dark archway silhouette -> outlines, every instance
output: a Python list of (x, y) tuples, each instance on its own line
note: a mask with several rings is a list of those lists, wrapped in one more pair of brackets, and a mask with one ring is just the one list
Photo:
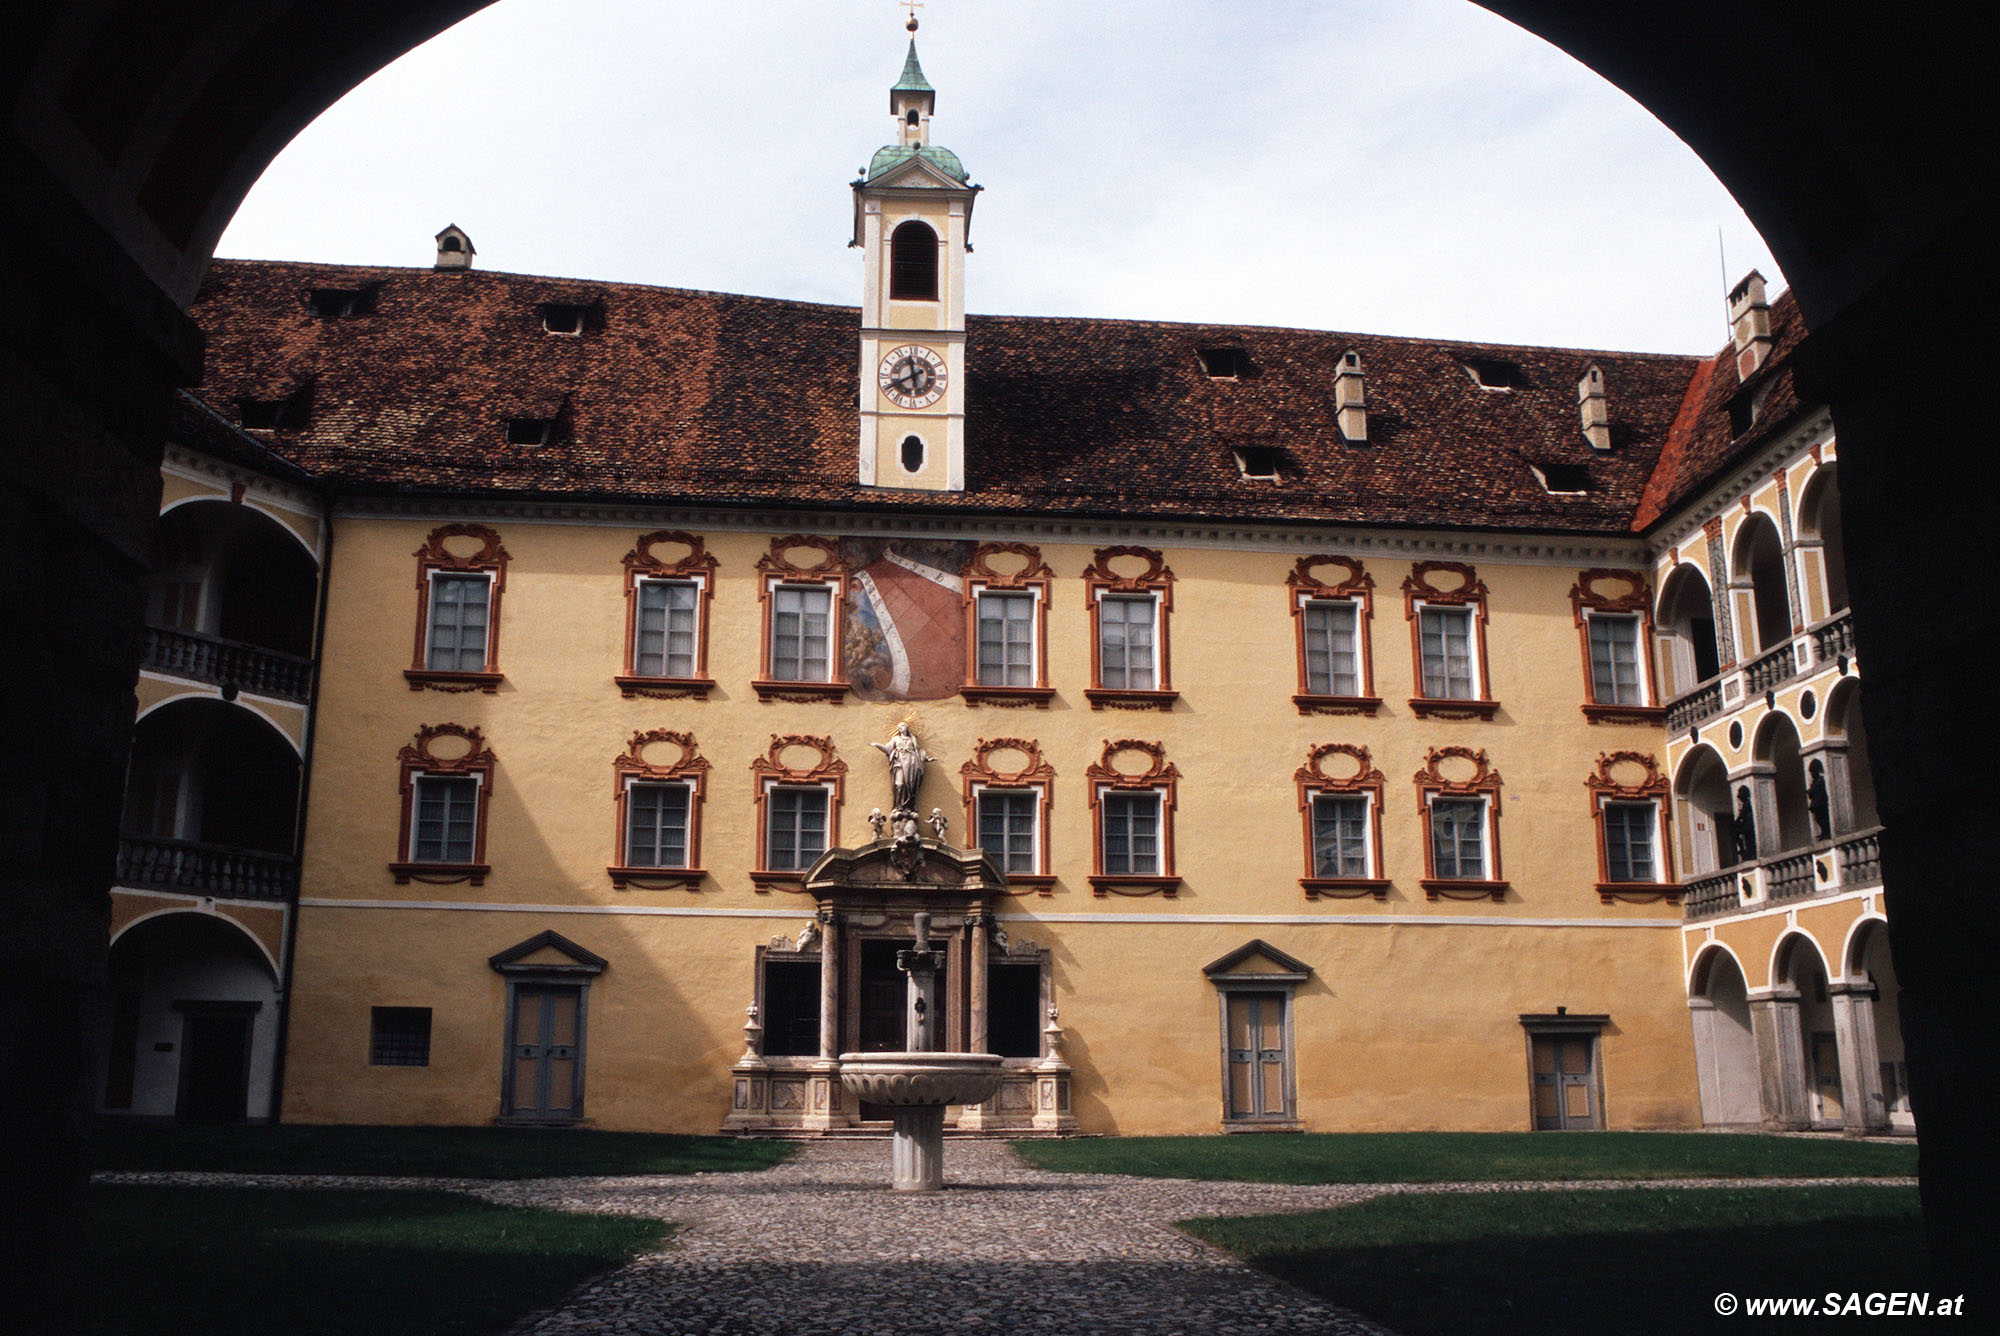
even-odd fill
[[(263, 168), (298, 129), (374, 70), (482, 5), (479, 0), (277, 0), (258, 6), (161, 5), (150, 0), (28, 0), (0, 53), (0, 175), (9, 183), (0, 243), (10, 302), (0, 345), (0, 394), (12, 426), (0, 451), (0, 536), (10, 572), (0, 735), (13, 741), (0, 858), (4, 880), (8, 1071), (34, 1073), (4, 1094), (12, 1231), (0, 1251), (22, 1274), (12, 1312), (65, 1330), (106, 950), (107, 904), (169, 390), (197, 379), (200, 339), (183, 312), (223, 227)], [(1955, 776), (1975, 771), (1975, 731), (1953, 717), (1955, 665), (1994, 662), (1995, 626), (1962, 610), (1978, 604), (1959, 538), (1988, 526), (1988, 497), (1966, 484), (1950, 445), (1987, 434), (1987, 340), (1960, 338), (1952, 312), (1986, 313), (2000, 265), (1990, 240), (2000, 146), (2000, 14), (1979, 9), (1901, 21), (1859, 1), (1699, 0), (1606, 13), (1585, 0), (1485, 0), (1489, 8), (1566, 50), (1648, 107), (1714, 169), (1773, 247), (1812, 330), (1796, 358), (1803, 398), (1829, 403), (1841, 431), (1842, 511), (1857, 642), (1865, 644), (1872, 757), (1885, 825), (1926, 835), (1883, 848), (1913, 1100), (1924, 1136), (1923, 1194), (1932, 1247), (1948, 1278), (1983, 1293), (2000, 1173), (1986, 1142), (2000, 1076), (1983, 1057), (2000, 1005), (1964, 957), (2000, 925), (1978, 832), (1964, 819)]]

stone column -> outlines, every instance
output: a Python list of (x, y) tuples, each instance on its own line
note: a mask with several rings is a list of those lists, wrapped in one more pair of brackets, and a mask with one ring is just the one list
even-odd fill
[(974, 1052), (987, 1052), (989, 1044), (989, 962), (992, 915), (983, 909), (976, 909), (970, 914), (971, 938), (967, 966), (969, 989), (968, 1050)]
[(1798, 994), (1794, 989), (1752, 997), (1749, 1002), (1758, 1057), (1763, 1121), (1766, 1128), (1792, 1130), (1809, 1129), (1811, 1122), (1805, 1080)]
[(1833, 983), (1827, 988), (1833, 1016), (1843, 1094), (1843, 1129), (1856, 1135), (1886, 1130), (1888, 1123), (1886, 1099), (1881, 1085), (1879, 1051), (1875, 1030), (1874, 1007), (1876, 990), (1872, 983)]
[(821, 929), (820, 1009), (819, 1058), (830, 1062), (838, 1057), (839, 1013), (839, 973), (841, 962), (841, 914), (830, 908), (822, 908), (817, 916)]

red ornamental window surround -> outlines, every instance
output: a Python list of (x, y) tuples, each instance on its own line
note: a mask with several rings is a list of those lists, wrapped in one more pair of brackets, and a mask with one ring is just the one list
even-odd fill
[[(1667, 832), (1667, 804), (1671, 786), (1652, 755), (1634, 751), (1618, 751), (1599, 755), (1596, 773), (1586, 779), (1597, 835), (1599, 877), (1596, 889), (1603, 904), (1619, 901), (1679, 903), (1682, 890), (1675, 878)], [(1629, 810), (1643, 807), (1650, 810), (1651, 879), (1614, 879), (1611, 855), (1612, 838), (1607, 825), (1613, 805)]]
[[(1092, 889), (1095, 896), (1158, 894), (1175, 899), (1182, 881), (1175, 869), (1174, 822), (1179, 772), (1166, 758), (1163, 743), (1130, 739), (1106, 741), (1100, 760), (1086, 769), (1094, 835)], [(1152, 830), (1150, 843), (1142, 838), (1149, 813)]]
[[(1120, 546), (1098, 549), (1083, 574), (1091, 626), (1091, 686), (1084, 692), (1094, 709), (1108, 708), (1171, 711), (1178, 694), (1171, 688), (1169, 631), (1174, 577), (1159, 550), (1142, 547)], [(1107, 599), (1124, 607), (1115, 619), (1104, 610)], [(1150, 659), (1136, 648), (1142, 636), (1150, 641)], [(1133, 686), (1134, 677), (1149, 685)], [(1140, 627), (1144, 617), (1150, 617), (1150, 625)]]
[[(1294, 773), (1303, 825), (1305, 875), (1299, 881), (1309, 900), (1325, 896), (1350, 898), (1368, 895), (1378, 900), (1386, 900), (1390, 883), (1382, 875), (1382, 816), (1384, 775), (1372, 765), (1368, 747), (1343, 743), (1325, 743), (1310, 749), (1304, 764)], [(1315, 823), (1315, 800), (1323, 797), (1358, 800), (1366, 804), (1366, 836), (1365, 875), (1319, 875)]]
[[(1004, 870), (1010, 891), (1019, 895), (1032, 892), (1049, 897), (1056, 879), (1050, 872), (1050, 815), (1055, 771), (1041, 754), (1037, 741), (1015, 738), (981, 739), (976, 743), (972, 759), (961, 766), (965, 826), (970, 843), (979, 844), (981, 833), (979, 804), (981, 796), (988, 791), (1031, 794), (1035, 806), (1035, 866), (1033, 872), (1016, 872)], [(1015, 753), (1020, 760), (1006, 769), (995, 763), (995, 754)]]
[(772, 869), (770, 842), (773, 791), (818, 789), (824, 792), (824, 848), (839, 847), (839, 817), (844, 793), (845, 761), (836, 757), (830, 736), (773, 734), (767, 754), (752, 761), (756, 818), (756, 863), (749, 876), (760, 894), (774, 889), (803, 893), (805, 867)]
[[(421, 726), (412, 742), (399, 750), (400, 822), (396, 860), (388, 865), (396, 883), (448, 884), (462, 882), (479, 887), (491, 869), (486, 860), (486, 838), (495, 762), (479, 728), (449, 723)], [(418, 808), (421, 801), (441, 807), (445, 829), (438, 837), (443, 850), (424, 849)], [(449, 827), (470, 819), (469, 838), (454, 842)], [(447, 856), (460, 843), (468, 857), (455, 859)], [(468, 819), (462, 812), (462, 800), (469, 796), (472, 805)], [(436, 851), (437, 857), (418, 857)]]
[[(709, 761), (698, 755), (697, 745), (691, 733), (662, 729), (634, 732), (626, 752), (614, 759), (615, 793), (615, 864), (606, 868), (615, 889), (633, 886), (652, 890), (697, 889), (706, 875), (701, 866), (701, 819)], [(630, 821), (634, 786), (643, 784), (674, 785), (685, 790), (685, 860), (678, 864), (631, 865)]]
[[(1300, 714), (1375, 715), (1381, 704), (1373, 685), (1372, 642), (1372, 597), (1374, 582), (1358, 560), (1336, 554), (1300, 557), (1287, 577), (1288, 601), (1295, 628), (1298, 691), (1293, 698)], [(1328, 626), (1318, 625), (1321, 613), (1336, 615), (1348, 608), (1353, 642), (1351, 666), (1339, 661), (1338, 645), (1326, 643), (1329, 635), (1339, 635), (1338, 621)], [(1354, 692), (1314, 691), (1315, 686), (1337, 687), (1343, 674), (1352, 672)], [(1332, 661), (1320, 668), (1322, 654)], [(1330, 681), (1319, 680), (1323, 673)]]
[[(412, 667), (404, 672), (412, 690), (494, 693), (503, 678), (496, 665), (502, 597), (509, 558), (496, 531), (482, 524), (454, 523), (435, 528), (416, 552), (418, 603)], [(434, 634), (444, 632), (444, 618), (465, 619), (471, 615), (446, 586), (462, 590), (470, 587), (470, 577), (484, 578), (483, 646), (447, 648), (433, 644)], [(476, 659), (478, 668), (465, 666)]]
[[(1402, 586), (1411, 637), (1415, 695), (1408, 703), (1416, 717), (1492, 720), (1500, 706), (1492, 697), (1486, 642), (1488, 590), (1471, 564), (1437, 560), (1416, 561)], [(1450, 619), (1465, 630), (1464, 679), (1457, 675), (1458, 656), (1450, 651), (1431, 684), (1442, 687), (1435, 695), (1428, 691), (1423, 613), (1428, 610), (1445, 614), (1463, 613)], [(1455, 685), (1467, 694), (1454, 696)]]
[[(769, 552), (758, 560), (760, 602), (763, 606), (759, 665), (760, 677), (751, 683), (761, 700), (806, 703), (821, 701), (843, 703), (849, 691), (842, 664), (849, 576), (837, 539), (817, 536), (792, 535), (772, 538)], [(797, 614), (783, 606), (786, 602), (815, 597), (815, 591), (823, 591), (825, 628), (810, 647), (793, 640), (780, 621)], [(815, 649), (824, 663), (824, 674), (805, 677), (779, 676), (775, 670), (812, 657)], [(782, 651), (791, 656), (783, 666), (773, 660)], [(816, 563), (807, 559), (817, 552)]]
[[(1502, 878), (1498, 836), (1502, 781), (1499, 773), (1490, 768), (1486, 752), (1459, 746), (1428, 749), (1425, 768), (1414, 775), (1424, 835), (1425, 876), (1420, 883), (1429, 899), (1480, 899), (1503, 900), (1510, 884)], [(1438, 837), (1444, 833), (1436, 803), (1479, 803), (1477, 833), (1481, 861), (1480, 876), (1462, 876), (1462, 868), (1445, 868), (1440, 876)]]
[[(1597, 568), (1582, 571), (1569, 594), (1579, 635), (1586, 700), (1580, 708), (1590, 722), (1653, 724), (1664, 722), (1668, 709), (1658, 703), (1653, 668), (1654, 627), (1651, 589), (1646, 575), (1638, 570)], [(1637, 701), (1621, 703), (1599, 699), (1599, 673), (1594, 671), (1591, 622), (1595, 618), (1615, 619), (1631, 624), (1630, 644), (1636, 673)]]
[[(707, 656), (709, 628), (717, 559), (706, 550), (703, 537), (683, 531), (655, 531), (641, 536), (624, 559), (626, 604), (625, 671), (613, 678), (626, 698), (640, 696), (656, 699), (705, 698), (715, 683), (708, 677)], [(644, 588), (649, 581), (660, 581), (692, 591), (693, 642), (688, 673), (682, 675), (642, 673), (640, 635)], [(671, 638), (672, 611), (661, 608), (663, 641)], [(673, 666), (670, 646), (662, 645), (662, 669)]]
[[(966, 625), (965, 683), (959, 693), (969, 705), (1047, 708), (1055, 693), (1047, 681), (1047, 623), (1052, 573), (1036, 545), (1008, 542), (991, 542), (978, 545), (963, 572), (962, 596)], [(1032, 640), (1032, 662), (1025, 676), (1006, 654), (1020, 629), (1019, 618), (994, 618), (995, 604), (1018, 599), (1033, 600), (1026, 629)], [(993, 633), (998, 630), (1003, 638), (996, 647)], [(1006, 680), (1023, 675), (1027, 681)], [(987, 604), (982, 618), (982, 597)]]

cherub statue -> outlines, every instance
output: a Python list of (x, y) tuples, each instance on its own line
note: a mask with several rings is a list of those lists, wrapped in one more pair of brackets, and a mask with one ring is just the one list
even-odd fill
[(944, 842), (947, 829), (947, 821), (940, 808), (934, 807), (929, 815), (929, 823), (938, 841)]

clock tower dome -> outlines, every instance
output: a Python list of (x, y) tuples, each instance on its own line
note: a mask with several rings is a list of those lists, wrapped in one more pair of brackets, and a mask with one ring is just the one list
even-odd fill
[(913, 37), (901, 76), (889, 93), (898, 139), (876, 151), (863, 177), (854, 182), (854, 245), (863, 249), (864, 273), (860, 313), (859, 480), (863, 485), (937, 491), (964, 490), (964, 261), (974, 200), (981, 187), (968, 183), (966, 170), (954, 152), (929, 142), (935, 93), (920, 68)]

